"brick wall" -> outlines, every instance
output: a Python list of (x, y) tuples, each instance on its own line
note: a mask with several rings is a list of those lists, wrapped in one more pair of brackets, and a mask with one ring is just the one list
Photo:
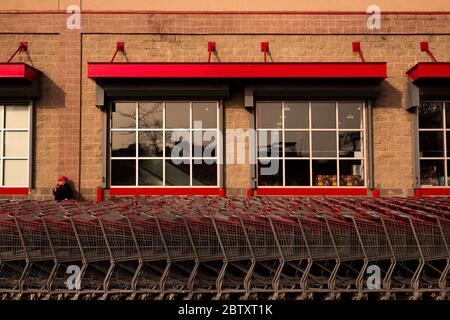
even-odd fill
[[(383, 15), (382, 31), (367, 31), (365, 15), (282, 15), (230, 14), (226, 15), (190, 14), (115, 14), (106, 15), (92, 14), (82, 15), (82, 30), (69, 30), (65, 28), (66, 14), (26, 14), (0, 13), (0, 55), (5, 61), (15, 49), (19, 41), (25, 40), (30, 43), (29, 55), (21, 54), (14, 60), (29, 63), (43, 72), (43, 95), (35, 104), (35, 126), (34, 185), (31, 198), (49, 198), (57, 175), (66, 174), (73, 180), (82, 198), (93, 198), (102, 178), (102, 112), (95, 107), (95, 83), (87, 77), (87, 61), (109, 61), (114, 51), (116, 41), (125, 41), (126, 57), (119, 54), (115, 61), (198, 62), (207, 60), (206, 41), (216, 41), (218, 54), (212, 61), (262, 62), (263, 58), (259, 48), (260, 41), (270, 41), (270, 53), (269, 62), (299, 62), (358, 61), (351, 49), (351, 42), (360, 40), (366, 61), (388, 61), (388, 78), (383, 85), (383, 91), (375, 106), (373, 119), (374, 143), (375, 185), (385, 194), (412, 194), (412, 147), (411, 116), (406, 110), (406, 71), (418, 61), (429, 61), (429, 57), (419, 51), (419, 41), (429, 41), (433, 52), (440, 61), (450, 61), (450, 15)], [(234, 90), (230, 99), (224, 102), (224, 128), (249, 128), (251, 114), (241, 107), (243, 102), (242, 92)], [(228, 165), (225, 170), (225, 186), (230, 189), (228, 194), (244, 194), (249, 185), (251, 167), (247, 164)]]

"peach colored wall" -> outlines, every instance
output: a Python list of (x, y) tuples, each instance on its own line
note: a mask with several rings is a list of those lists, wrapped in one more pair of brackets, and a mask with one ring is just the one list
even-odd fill
[(242, 0), (238, 1), (222, 0), (193, 0), (189, 1), (183, 0), (154, 0), (148, 1), (136, 0), (40, 0), (2, 0), (0, 3), (0, 10), (64, 10), (68, 5), (81, 3), (82, 10), (153, 10), (202, 11), (304, 11), (365, 11), (368, 6), (375, 4), (379, 6), (386, 11), (450, 11), (450, 1), (446, 0), (430, 0), (426, 1), (420, 0), (355, 0), (351, 1), (347, 0), (280, 0), (276, 1), (268, 0)]

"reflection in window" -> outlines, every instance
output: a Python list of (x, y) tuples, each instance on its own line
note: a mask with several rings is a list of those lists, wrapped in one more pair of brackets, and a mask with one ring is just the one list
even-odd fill
[[(111, 109), (111, 131), (110, 135), (111, 149), (110, 181), (112, 186), (217, 186), (218, 182), (217, 149), (218, 126), (219, 122), (218, 118), (219, 106), (217, 102), (149, 102), (115, 103)], [(201, 121), (204, 130), (194, 129), (194, 121)], [(198, 151), (194, 156), (193, 151)]]
[(309, 157), (309, 132), (301, 131), (285, 131), (285, 157)]
[[(364, 106), (362, 102), (288, 102), (256, 103), (258, 148), (258, 186), (289, 186), (356, 187), (365, 186), (364, 170), (364, 149), (363, 144), (364, 130)], [(266, 162), (271, 160), (284, 170), (274, 172), (272, 177), (261, 172), (271, 166)], [(279, 117), (282, 121), (278, 122)]]
[(339, 132), (339, 156), (341, 157), (358, 158), (362, 158), (361, 145), (361, 132)]
[(147, 186), (158, 185), (163, 185), (163, 160), (159, 159), (153, 159), (151, 160), (139, 160), (139, 182), (138, 180), (139, 185)]
[[(447, 102), (425, 102), (421, 103), (417, 113), (419, 125), (419, 148), (420, 170), (420, 184), (424, 186), (450, 186), (449, 172), (450, 168), (448, 166), (450, 154), (450, 104)], [(447, 171), (447, 179), (445, 174)]]
[(444, 160), (420, 160), (420, 176), (421, 184), (427, 186), (425, 185), (432, 186), (445, 186), (445, 177)]

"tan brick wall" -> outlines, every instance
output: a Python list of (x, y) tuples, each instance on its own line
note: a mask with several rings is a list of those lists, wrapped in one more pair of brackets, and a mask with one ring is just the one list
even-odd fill
[[(18, 41), (25, 40), (30, 43), (30, 57), (20, 54), (15, 61), (24, 61), (43, 71), (43, 96), (36, 102), (35, 161), (34, 170), (36, 174), (32, 198), (49, 198), (57, 175), (67, 174), (85, 199), (95, 197), (95, 188), (101, 184), (102, 172), (102, 112), (95, 107), (95, 83), (87, 77), (87, 62), (110, 60), (115, 48), (115, 41), (125, 41), (127, 59), (131, 62), (198, 62), (207, 60), (206, 41), (216, 41), (220, 62), (261, 62), (263, 58), (259, 49), (260, 41), (270, 41), (270, 62), (307, 62), (358, 61), (351, 49), (351, 42), (360, 40), (366, 61), (388, 61), (388, 76), (374, 110), (374, 123), (375, 185), (385, 194), (412, 194), (412, 148), (411, 115), (405, 111), (406, 71), (417, 62), (431, 60), (419, 50), (419, 41), (429, 41), (433, 52), (440, 61), (450, 61), (450, 15), (391, 15), (384, 17), (382, 31), (369, 32), (365, 27), (365, 17), (350, 15), (198, 15), (124, 14), (104, 15), (92, 14), (82, 16), (82, 31), (65, 30), (65, 15), (47, 14), (0, 14), (0, 55), (5, 60), (16, 49)], [(231, 98), (224, 103), (224, 128), (248, 128), (251, 115), (243, 107), (243, 93), (233, 89)], [(228, 165), (225, 170), (225, 186), (230, 189), (228, 194), (243, 194), (250, 184), (250, 166), (246, 164)], [(120, 53), (115, 61), (127, 61)]]

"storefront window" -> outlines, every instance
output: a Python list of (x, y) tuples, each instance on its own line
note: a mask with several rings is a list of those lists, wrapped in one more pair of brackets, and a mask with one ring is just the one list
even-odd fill
[(291, 186), (350, 187), (365, 186), (364, 169), (364, 150), (363, 146), (364, 128), (364, 106), (362, 102), (258, 102), (256, 109), (258, 148), (258, 186), (262, 187), (267, 186), (276, 187)]
[(218, 186), (218, 170), (217, 161), (218, 157), (217, 142), (219, 126), (219, 102), (165, 102), (120, 102), (113, 105), (111, 115), (111, 186), (133, 186), (137, 187), (158, 186)]
[(2, 142), (0, 145), (0, 175), (1, 177), (0, 186), (7, 187), (29, 187), (29, 160), (30, 138), (30, 115), (31, 109), (29, 105), (0, 105), (0, 138)]
[(449, 174), (448, 167), (450, 160), (450, 104), (447, 102), (423, 102), (418, 111), (419, 135), (419, 149), (420, 171), (420, 182), (422, 186), (449, 186), (450, 182), (448, 178)]

